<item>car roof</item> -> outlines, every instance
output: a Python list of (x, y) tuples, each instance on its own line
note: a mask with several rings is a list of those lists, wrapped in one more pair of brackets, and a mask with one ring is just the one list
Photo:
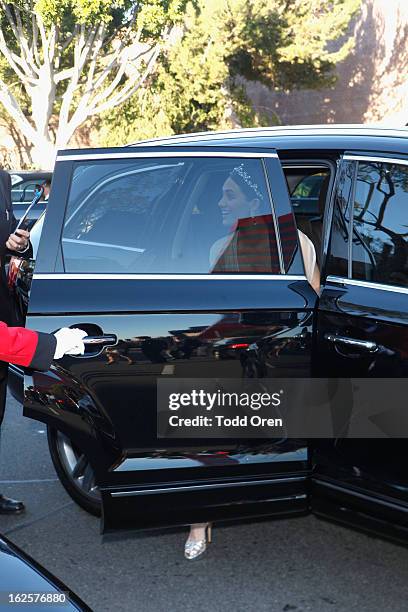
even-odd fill
[(191, 146), (195, 145), (214, 146), (225, 145), (223, 146), (274, 148), (281, 152), (295, 150), (310, 151), (310, 155), (316, 155), (316, 151), (323, 150), (344, 151), (349, 150), (370, 151), (408, 154), (408, 128), (404, 127), (398, 129), (384, 126), (356, 125), (342, 125), (320, 125), (280, 126), (265, 128), (255, 128), (231, 130), (222, 132), (206, 132), (141, 141), (130, 146), (136, 147), (143, 146)]
[(339, 136), (391, 137), (396, 138), (408, 138), (408, 127), (397, 128), (380, 125), (356, 124), (334, 124), (326, 125), (305, 125), (277, 126), (257, 128), (250, 128), (236, 129), (214, 132), (201, 132), (163, 137), (143, 140), (133, 143), (127, 146), (155, 146), (169, 144), (181, 144), (194, 143), (224, 139), (226, 140), (239, 138), (252, 139), (255, 137), (260, 139), (295, 136), (322, 136), (326, 137)]
[(179, 146), (182, 150), (193, 146), (202, 147), (217, 147), (273, 149), (293, 157), (300, 149), (305, 154), (316, 157), (319, 151), (332, 151), (337, 153), (343, 151), (361, 151), (408, 155), (408, 127), (396, 128), (378, 125), (358, 124), (347, 125), (330, 125), (302, 125), (239, 129), (216, 132), (203, 132), (145, 140), (122, 147), (64, 150), (59, 151), (57, 158), (61, 160), (70, 156), (74, 157), (117, 154), (129, 156), (129, 149), (148, 148), (155, 147), (159, 150), (165, 150), (172, 146)]

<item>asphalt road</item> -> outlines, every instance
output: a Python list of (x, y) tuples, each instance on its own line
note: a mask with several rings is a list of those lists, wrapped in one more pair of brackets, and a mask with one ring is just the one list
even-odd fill
[(203, 558), (194, 562), (185, 561), (182, 555), (186, 530), (151, 532), (118, 541), (103, 542), (99, 533), (99, 521), (76, 506), (67, 495), (57, 479), (49, 457), (45, 432), (42, 424), (22, 418), (20, 406), (9, 396), (3, 432), (0, 465), (0, 492), (25, 500), (28, 511), (19, 517), (0, 517), (0, 531), (58, 576), (87, 602), (95, 612), (170, 612), (214, 612), (232, 610), (239, 612), (312, 611), (317, 612), (359, 611), (406, 611), (408, 607), (408, 549), (310, 517), (288, 520), (214, 527), (213, 543)]

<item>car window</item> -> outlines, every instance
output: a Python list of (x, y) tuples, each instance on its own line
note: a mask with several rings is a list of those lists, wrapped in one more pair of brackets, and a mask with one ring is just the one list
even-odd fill
[[(311, 240), (315, 249), (317, 266), (321, 268), (321, 260), (323, 228), (323, 218), (330, 176), (330, 171), (329, 167), (311, 167), (307, 163), (303, 167), (299, 164), (292, 166), (289, 161), (289, 165), (283, 167), (288, 188), (291, 200), (293, 213), (295, 218), (297, 228)], [(287, 258), (283, 249), (285, 264)]]
[(339, 168), (337, 176), (336, 185), (333, 200), (333, 214), (330, 231), (330, 245), (327, 268), (327, 274), (346, 278), (348, 277), (349, 263), (349, 242), (350, 224), (352, 204), (351, 198), (355, 169), (354, 162), (350, 161), (343, 161)]
[(352, 266), (353, 278), (392, 285), (408, 286), (408, 165), (377, 162), (359, 162), (354, 201), (353, 224), (353, 261)]
[(62, 236), (62, 250), (66, 272), (161, 273), (279, 273), (280, 269), (273, 218), (261, 160), (213, 158), (182, 158), (146, 159), (116, 160), (79, 163), (75, 165)]
[(328, 172), (319, 172), (319, 173), (304, 177), (296, 185), (291, 195), (291, 200), (295, 214), (303, 214), (313, 216), (320, 214), (318, 201), (323, 182), (328, 174)]
[(19, 183), (22, 179), (22, 177), (20, 175), (11, 173), (10, 175), (11, 179), (11, 183), (13, 187), (16, 183)]
[(12, 197), (12, 202), (30, 202), (33, 200), (35, 193), (36, 185), (41, 184), (42, 180), (34, 181), (30, 179), (29, 181), (24, 181), (12, 187), (11, 193)]

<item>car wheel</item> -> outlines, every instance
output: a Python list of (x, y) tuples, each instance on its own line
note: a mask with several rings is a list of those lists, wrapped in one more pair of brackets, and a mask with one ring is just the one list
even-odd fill
[(63, 486), (74, 501), (84, 509), (93, 515), (100, 516), (101, 512), (101, 500), (98, 488), (95, 484), (95, 479), (92, 467), (84, 452), (81, 451), (67, 436), (56, 429), (48, 426), (47, 432), (49, 449), (52, 460), (58, 476)]

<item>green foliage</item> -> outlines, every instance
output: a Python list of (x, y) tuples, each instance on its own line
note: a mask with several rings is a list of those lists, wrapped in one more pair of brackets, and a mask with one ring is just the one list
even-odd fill
[[(0, 0), (0, 28), (5, 40), (0, 55), (0, 95), (9, 117), (13, 118), (26, 139), (41, 150), (42, 143), (64, 146), (78, 126), (105, 111), (96, 121), (101, 144), (121, 144), (139, 139), (174, 133), (223, 129), (238, 126), (269, 125), (280, 121), (272, 111), (262, 114), (255, 112), (246, 94), (246, 83), (252, 80), (260, 82), (275, 91), (289, 91), (296, 88), (315, 88), (330, 85), (335, 81), (335, 65), (350, 53), (354, 41), (347, 35), (350, 22), (362, 0), (15, 0), (11, 2)], [(116, 63), (111, 61), (118, 48), (126, 50), (141, 48), (141, 60), (127, 62), (125, 54)], [(148, 64), (147, 48), (154, 49), (162, 49), (158, 62)], [(125, 88), (132, 74), (140, 75), (139, 89), (128, 99), (136, 87)], [(94, 41), (102, 35), (100, 48)], [(171, 30), (171, 41), (166, 40)]]
[(102, 144), (121, 144), (139, 139), (168, 134), (223, 129), (239, 125), (246, 127), (278, 123), (279, 119), (272, 113), (261, 115), (254, 111), (245, 93), (244, 81), (258, 81), (277, 91), (328, 86), (335, 82), (335, 67), (351, 50), (354, 41), (347, 35), (350, 21), (360, 6), (361, 0), (199, 0), (187, 5), (182, 29), (177, 39), (165, 53), (154, 75), (143, 92), (139, 92), (124, 104), (124, 109), (111, 111), (102, 117), (100, 139)]
[[(119, 25), (129, 19), (133, 14), (137, 13), (137, 26), (151, 35), (158, 34), (165, 23), (169, 20), (177, 20), (182, 14), (185, 1), (181, 0), (146, 0), (139, 2), (132, 0), (36, 0), (34, 10), (41, 16), (45, 23), (63, 24), (67, 25), (69, 22), (83, 24), (89, 24), (101, 22)], [(32, 3), (30, 0), (20, 0), (19, 3), (25, 12)]]
[(118, 146), (125, 145), (133, 141), (141, 139), (153, 138), (172, 134), (173, 130), (169, 120), (161, 105), (160, 97), (151, 93), (148, 89), (141, 90), (118, 110), (114, 110), (104, 114), (100, 119), (97, 126), (98, 130), (100, 144), (107, 146)]
[(232, 73), (244, 76), (247, 80), (257, 80), (276, 90), (287, 90), (305, 88), (318, 88), (333, 84), (335, 77), (333, 72), (336, 64), (347, 56), (353, 46), (353, 40), (346, 36), (351, 19), (356, 13), (362, 0), (274, 0), (235, 0), (233, 4), (235, 10), (230, 12), (230, 26), (235, 39), (235, 48), (230, 57), (230, 68)]

